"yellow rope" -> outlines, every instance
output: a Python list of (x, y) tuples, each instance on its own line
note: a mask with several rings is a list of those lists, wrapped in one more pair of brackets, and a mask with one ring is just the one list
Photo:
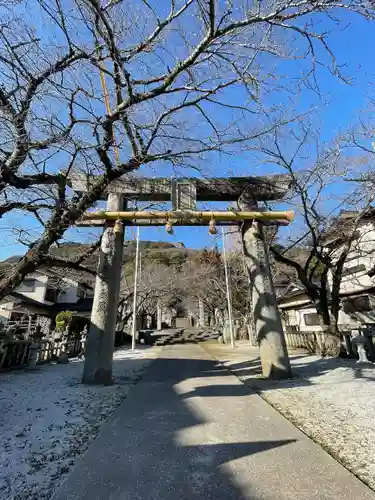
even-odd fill
[[(105, 104), (107, 114), (110, 115), (111, 113), (111, 109), (108, 90), (107, 87), (103, 67), (104, 69), (104, 63), (101, 59), (99, 62), (100, 79), (103, 93), (103, 96)], [(120, 163), (119, 158), (119, 152), (115, 137), (114, 128), (112, 124), (112, 136), (114, 147), (115, 157), (117, 166)]]
[[(107, 114), (110, 115), (111, 113), (111, 109), (109, 96), (108, 89), (106, 83), (104, 71), (104, 63), (100, 58), (99, 65), (100, 78), (104, 101)], [(112, 126), (112, 136), (115, 155), (116, 163), (118, 166), (120, 162), (119, 155), (119, 150), (117, 144), (113, 124)], [(131, 228), (134, 240), (136, 239), (134, 228)], [(120, 217), (117, 217), (116, 224), (120, 221)], [(120, 225), (117, 225), (117, 230), (119, 230)], [(100, 56), (100, 52), (98, 49), (98, 53)]]

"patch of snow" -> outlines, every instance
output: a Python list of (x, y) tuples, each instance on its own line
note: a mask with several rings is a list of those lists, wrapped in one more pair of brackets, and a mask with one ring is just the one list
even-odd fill
[[(300, 353), (291, 357), (292, 370), (295, 376), (292, 380), (279, 382), (255, 382), (260, 389), (262, 397), (271, 404), (315, 441), (321, 445), (375, 491), (375, 449), (371, 446), (375, 441), (375, 365), (360, 365), (351, 359), (325, 359)], [(224, 359), (215, 347), (215, 356), (220, 359), (243, 380), (256, 379), (259, 372), (259, 364), (258, 351), (252, 350), (252, 361), (249, 349), (243, 349), (241, 345), (235, 356), (226, 351)]]
[(281, 389), (272, 389), (263, 393), (263, 397), (289, 418), (308, 435), (323, 446), (336, 458), (371, 487), (375, 490), (375, 451), (371, 445), (375, 440), (375, 365), (359, 367), (354, 360), (322, 359), (315, 356), (308, 357), (292, 361), (292, 365), (296, 374), (300, 374), (302, 378), (294, 380), (290, 386), (286, 385)]
[(133, 351), (126, 349), (117, 350), (114, 355), (113, 369), (115, 384), (107, 387), (85, 386), (80, 383), (83, 367), (83, 360), (73, 359), (69, 364), (41, 365), (32, 370), (21, 370), (0, 374), (0, 406), (1, 410), (0, 433), (0, 500), (36, 500), (49, 499), (74, 464), (77, 457), (83, 453), (92, 439), (97, 435), (100, 425), (110, 417), (155, 355), (155, 350), (146, 348)]

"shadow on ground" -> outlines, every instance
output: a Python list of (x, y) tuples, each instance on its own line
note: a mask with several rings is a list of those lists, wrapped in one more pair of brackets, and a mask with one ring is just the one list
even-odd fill
[(284, 380), (271, 380), (262, 378), (262, 372), (260, 358), (250, 359), (248, 361), (234, 362), (227, 358), (220, 360), (234, 374), (240, 378), (257, 391), (266, 391), (272, 389), (278, 389), (302, 386), (308, 386), (313, 384), (311, 377), (318, 377), (337, 369), (341, 368), (348, 369), (355, 379), (375, 381), (375, 364), (357, 364), (355, 359), (339, 358), (317, 358), (312, 361), (304, 362), (310, 355), (306, 354), (294, 355), (292, 358), (292, 368), (293, 378)]
[[(194, 396), (205, 397), (217, 396), (223, 398), (249, 394), (249, 389), (242, 385), (218, 385), (191, 390), (201, 377), (228, 377), (228, 371), (215, 361), (200, 359), (173, 359), (164, 357), (153, 361), (116, 413), (114, 420), (103, 429), (56, 495), (52, 500), (71, 500), (79, 498), (83, 500), (137, 499), (168, 500), (182, 499), (227, 500), (264, 500), (264, 496), (251, 487), (251, 480), (244, 486), (222, 466), (231, 461), (256, 454), (260, 454), (294, 443), (294, 439), (274, 440), (261, 439), (243, 442), (226, 442), (225, 436), (207, 434), (207, 426), (210, 422), (189, 399)], [(121, 363), (133, 363), (132, 359), (114, 360), (114, 372), (121, 377)], [(228, 416), (228, 424), (232, 425), (233, 411)], [(181, 382), (184, 388), (181, 394)]]

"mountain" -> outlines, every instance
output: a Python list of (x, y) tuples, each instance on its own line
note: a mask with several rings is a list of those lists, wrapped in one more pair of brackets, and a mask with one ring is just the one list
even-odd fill
[[(177, 265), (183, 263), (188, 256), (198, 251), (186, 249), (182, 243), (174, 244), (166, 242), (148, 241), (139, 241), (140, 251), (142, 254), (142, 260), (145, 265), (147, 262), (158, 263), (162, 263), (166, 265)], [(90, 245), (72, 242), (69, 242), (58, 245), (54, 245), (49, 252), (51, 256), (60, 259), (74, 261), (85, 255), (90, 249)], [(123, 251), (123, 261), (125, 266), (130, 268), (135, 258), (136, 248), (136, 241), (132, 240), (124, 244)], [(20, 260), (23, 256), (15, 255), (0, 262), (0, 275), (5, 272)], [(82, 261), (82, 265), (95, 271), (97, 265), (99, 250), (97, 248), (94, 252)]]

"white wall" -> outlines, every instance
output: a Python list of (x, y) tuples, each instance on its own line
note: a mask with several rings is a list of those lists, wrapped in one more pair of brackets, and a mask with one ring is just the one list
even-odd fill
[(14, 304), (13, 302), (1, 302), (0, 305), (0, 322), (5, 323), (7, 322), (10, 317)]
[(22, 291), (22, 284), (14, 290), (27, 297), (42, 303), (44, 303), (45, 299), (45, 295), (46, 291), (48, 278), (46, 275), (39, 273), (33, 273), (26, 276), (27, 279), (35, 279), (35, 285), (33, 291)]
[[(27, 279), (35, 279), (34, 288), (32, 291), (23, 290), (21, 285), (15, 289), (15, 291), (29, 298), (41, 303), (50, 304), (45, 298), (48, 285), (48, 280), (52, 279), (42, 273), (36, 272), (26, 276)], [(77, 292), (78, 284), (71, 280), (65, 280), (64, 293), (58, 295), (58, 303), (76, 303), (79, 299)], [(10, 301), (0, 302), (0, 323), (6, 323), (10, 317), (14, 306), (14, 302)]]
[[(359, 290), (363, 288), (368, 288), (375, 285), (375, 279), (368, 276), (367, 273), (371, 268), (375, 266), (375, 230), (373, 222), (368, 222), (359, 227), (360, 238), (354, 242), (344, 266), (344, 270), (348, 270), (351, 268), (361, 265), (365, 265), (365, 270), (353, 273), (343, 276), (340, 289), (341, 293), (348, 293)], [(332, 276), (330, 273), (329, 278), (329, 283), (332, 284)], [(336, 253), (336, 257), (339, 257), (340, 253), (340, 248)]]
[[(321, 331), (321, 325), (316, 325), (308, 326), (306, 324), (304, 316), (311, 313), (316, 313), (316, 309), (313, 307), (309, 308), (283, 310), (283, 322), (284, 326), (296, 326), (301, 331), (312, 332)], [(361, 325), (375, 323), (375, 299), (371, 297), (373, 304), (373, 311), (357, 312), (353, 314), (347, 314), (342, 310), (340, 310), (338, 320), (339, 328), (343, 330), (352, 328), (356, 328)]]
[[(14, 290), (27, 297), (42, 303), (46, 303), (46, 293), (48, 285), (56, 287), (56, 279), (49, 277), (45, 274), (37, 272), (26, 276), (27, 279), (35, 279), (35, 283), (34, 290), (32, 291), (23, 290), (21, 285)], [(60, 289), (65, 293), (58, 294), (57, 303), (73, 303), (77, 302), (79, 298), (77, 292), (78, 284), (72, 280), (66, 279)]]
[[(375, 226), (373, 222), (367, 222), (358, 228), (360, 235), (359, 239), (354, 243), (343, 268), (347, 270), (360, 265), (364, 265), (365, 269), (360, 271), (343, 276), (340, 289), (340, 293), (346, 293), (357, 292), (370, 287), (375, 286), (375, 278), (370, 278), (367, 274), (369, 270), (375, 266)], [(322, 328), (318, 325), (310, 326), (306, 326), (304, 319), (305, 314), (316, 312), (315, 308), (302, 309), (303, 302), (297, 298), (291, 299), (287, 305), (296, 308), (291, 310), (284, 310), (284, 314), (287, 314), (288, 320), (284, 324), (296, 325), (302, 331), (318, 331)], [(347, 314), (341, 309), (339, 312), (338, 322), (341, 329), (352, 328), (365, 323), (375, 323), (375, 299), (370, 297), (372, 307), (371, 311), (356, 312), (352, 314)], [(332, 282), (332, 275), (328, 276), (330, 285)], [(336, 253), (337, 258), (340, 254), (340, 248)], [(279, 309), (283, 310), (282, 303)]]
[(317, 331), (321, 331), (321, 327), (320, 324), (310, 326), (306, 325), (305, 318), (304, 316), (308, 314), (316, 314), (316, 309), (313, 307), (309, 308), (304, 308), (299, 310), (297, 309), (290, 309), (284, 311), (284, 315), (288, 317), (284, 324), (287, 326), (295, 326), (301, 331), (310, 331), (308, 332)]
[(342, 278), (340, 290), (343, 293), (348, 293), (352, 292), (357, 291), (364, 288), (368, 288), (374, 285), (374, 280), (367, 275), (367, 273), (372, 266), (367, 262), (365, 258), (357, 259), (347, 264), (344, 269), (356, 266), (361, 264), (365, 265), (365, 270), (347, 275)]

